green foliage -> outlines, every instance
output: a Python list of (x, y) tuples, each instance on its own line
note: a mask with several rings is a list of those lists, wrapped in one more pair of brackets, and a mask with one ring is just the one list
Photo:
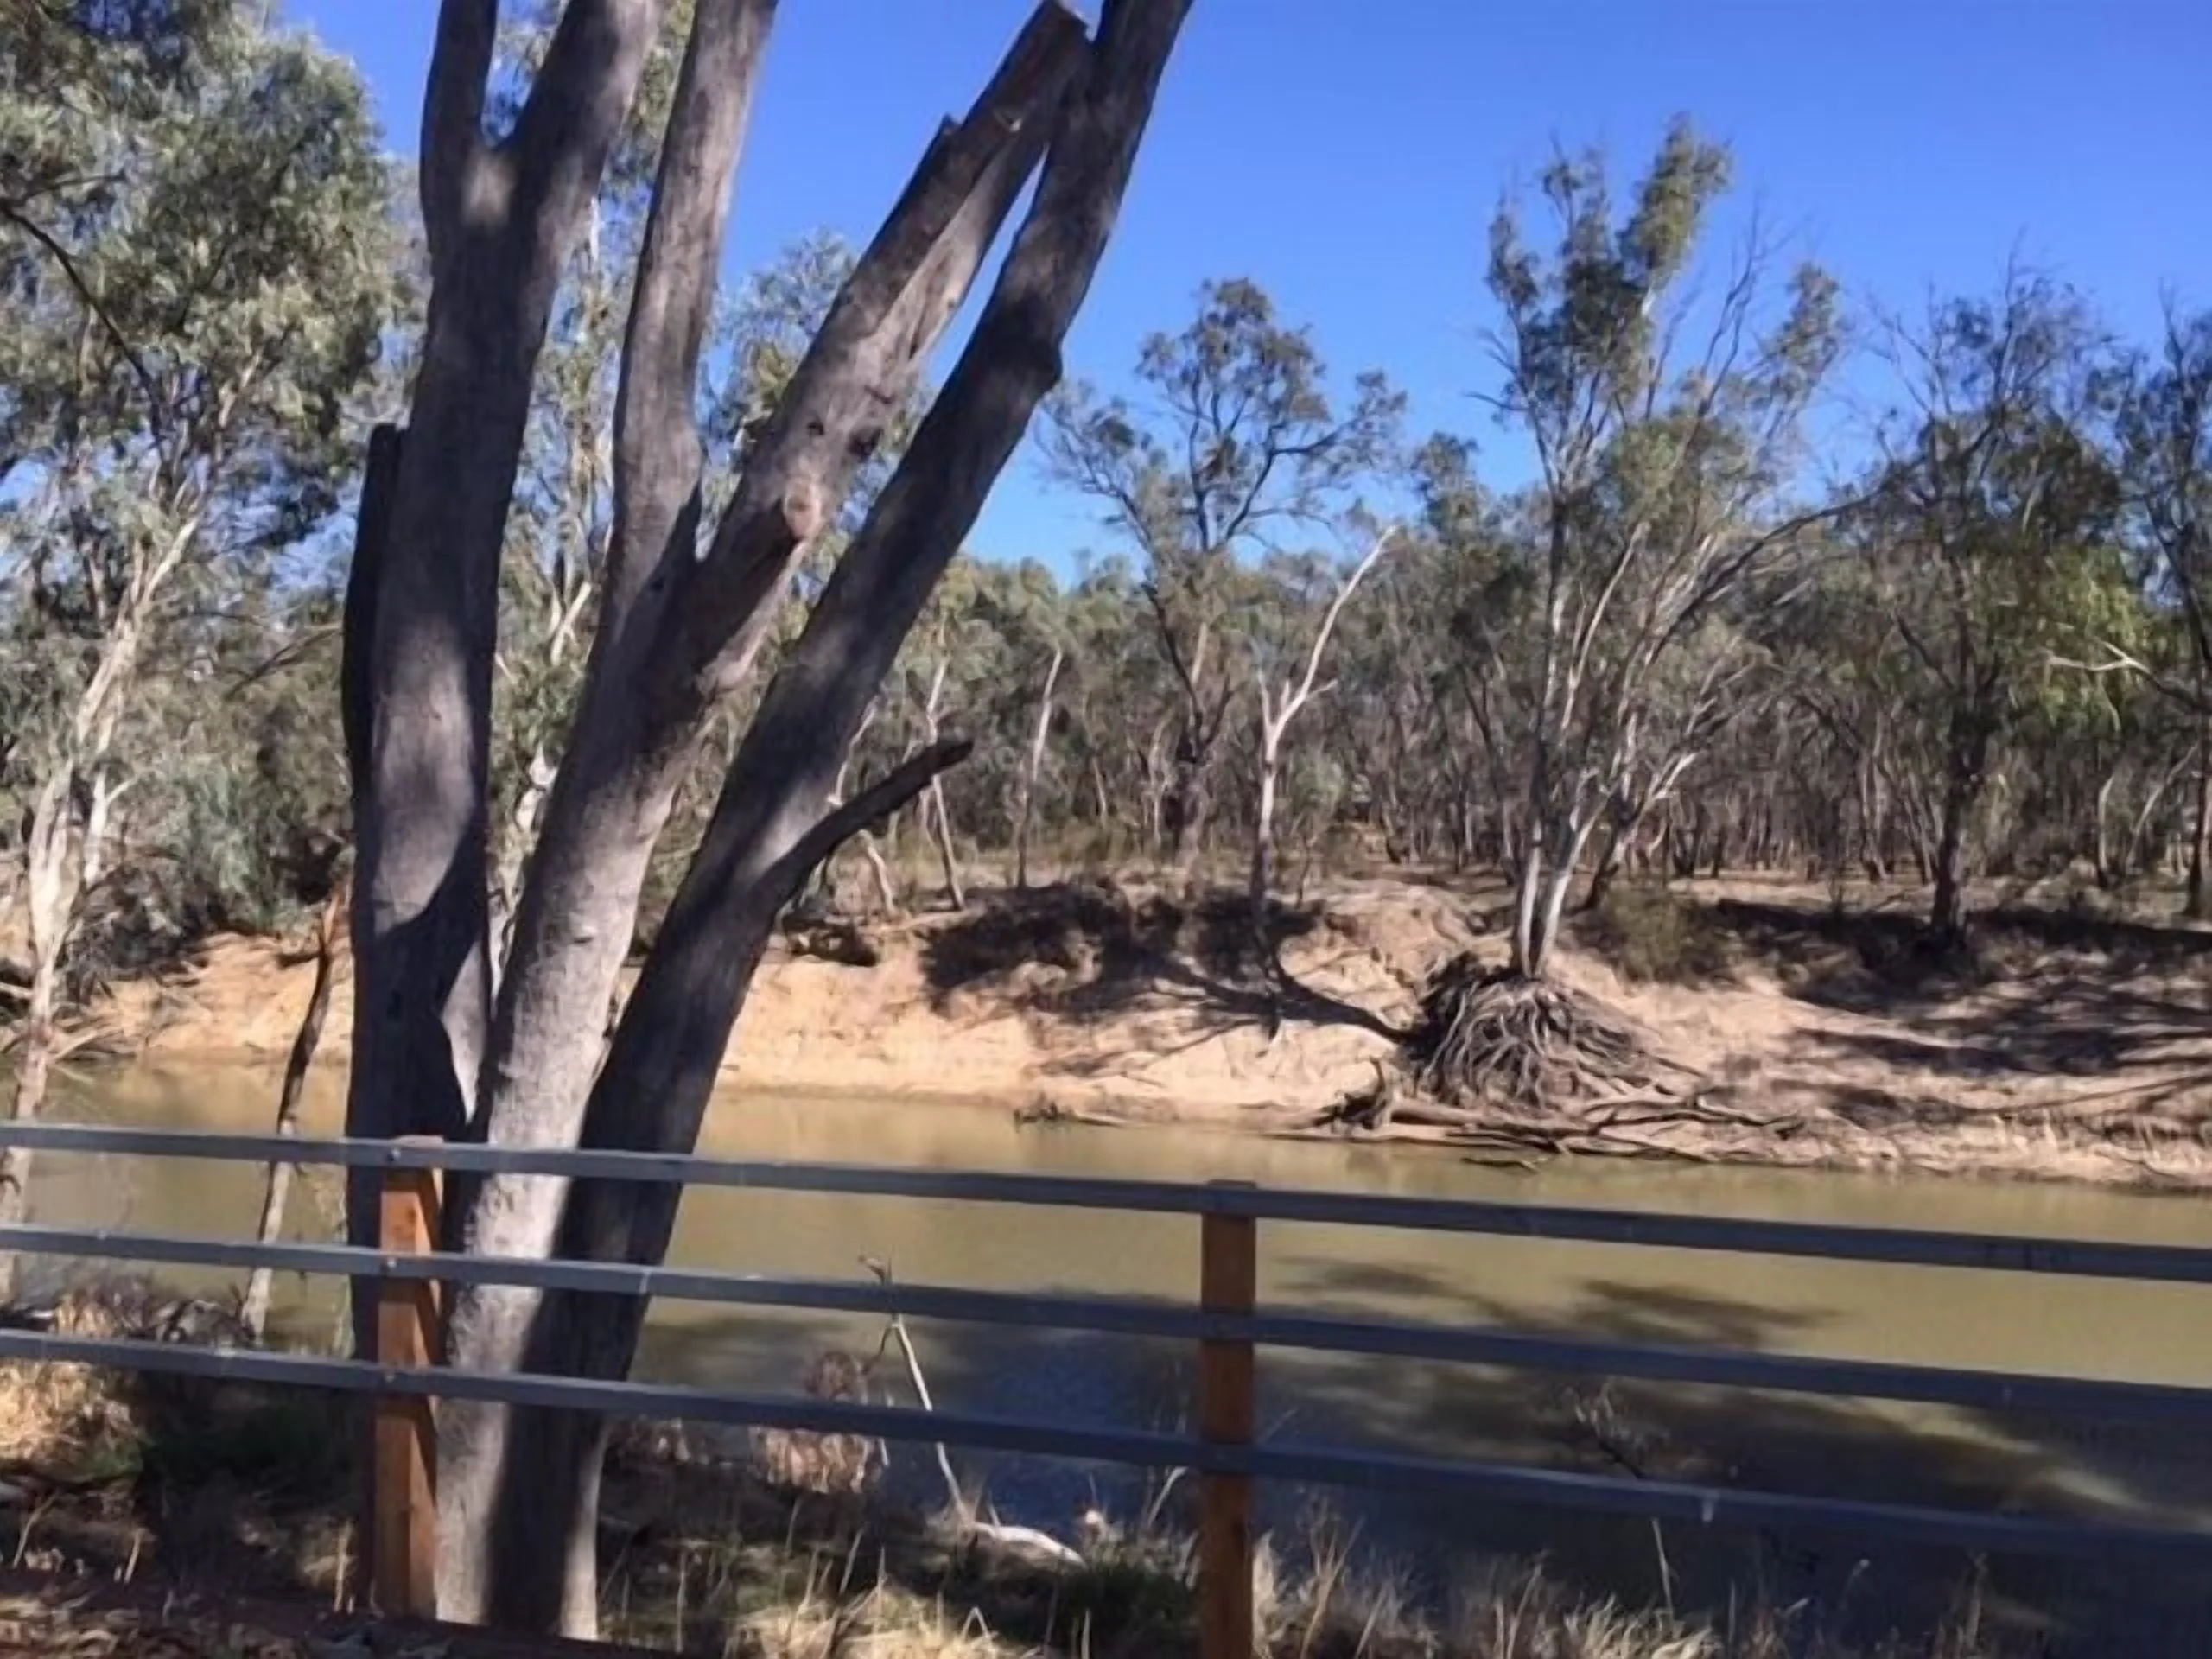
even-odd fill
[[(404, 303), (393, 187), (357, 73), (302, 38), (264, 29), (257, 6), (203, 3), (10, 8), (0, 147), (11, 159), (0, 193), (0, 398), (9, 478), (0, 495), (0, 802), (12, 827), (40, 801), (60, 802), (81, 837), (87, 798), (110, 797), (114, 880), (88, 894), (115, 938), (86, 941), (91, 958), (141, 949), (150, 938), (270, 918), (283, 906), (302, 847), (343, 832), (332, 810), (341, 773), (335, 748), (320, 743), (327, 677), (295, 704), (296, 649), (317, 626), (310, 594), (328, 550), (318, 537), (348, 489), (389, 329)], [(290, 655), (293, 666), (265, 678), (254, 667)]]

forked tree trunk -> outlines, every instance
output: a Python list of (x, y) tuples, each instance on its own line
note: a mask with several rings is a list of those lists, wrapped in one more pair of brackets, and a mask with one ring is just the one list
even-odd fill
[(1559, 855), (1547, 876), (1527, 959), (1526, 971), (1530, 978), (1542, 978), (1548, 971), (1550, 958), (1561, 930), (1575, 874), (1575, 861), (1580, 854), (1580, 836), (1575, 846)]
[[(327, 898), (318, 918), (314, 976), (308, 1004), (289, 1052), (281, 1085), (274, 1129), (279, 1138), (297, 1138), (301, 1102), (327, 1015), (349, 909), (350, 880), (340, 880)], [(269, 1166), (257, 1240), (263, 1244), (273, 1243), (282, 1234), (295, 1166), (280, 1162)], [(251, 1273), (238, 1312), (241, 1324), (257, 1343), (264, 1337), (273, 1288), (274, 1271), (263, 1266)]]
[[(614, 524), (590, 666), (529, 871), (485, 1067), (486, 1134), (502, 1144), (563, 1147), (585, 1134), (594, 1074), (605, 1080), (601, 1018), (621, 972), (652, 855), (715, 708), (750, 681), (809, 547), (834, 524), (861, 466), (912, 393), (931, 349), (957, 309), (1050, 134), (1051, 114), (1085, 51), (1080, 22), (1056, 5), (1039, 9), (966, 119), (946, 125), (834, 302), (772, 417), (753, 442), (735, 490), (702, 554), (696, 378), (713, 298), (745, 97), (766, 37), (762, 0), (700, 0), (671, 106), (637, 275), (618, 406)], [(532, 1535), (539, 1500), (510, 1490), (512, 1412), (486, 1402), (449, 1405), (442, 1419), (441, 1599), (455, 1616), (585, 1631), (594, 1626), (595, 1553), (590, 1517), (564, 1501), (553, 1508), (554, 1537)], [(763, 781), (754, 802), (780, 832), (804, 833), (881, 672), (861, 678), (849, 662), (875, 644), (847, 601), (850, 550), (814, 607), (809, 628), (843, 627), (837, 659), (811, 669), (857, 696), (849, 722), (798, 711), (799, 726), (754, 727), (779, 768), (805, 764), (806, 795), (792, 801)], [(555, 1179), (498, 1176), (477, 1185), (458, 1208), (462, 1239), (474, 1254), (539, 1257), (556, 1249), (569, 1189)], [(543, 1296), (527, 1288), (473, 1285), (452, 1298), (448, 1344), (456, 1363), (500, 1371), (524, 1367)], [(673, 1011), (645, 995), (654, 964), (691, 946), (682, 912), (672, 910), (621, 1022), (658, 1018), (657, 1045), (708, 1030), (712, 1000)], [(749, 975), (758, 955), (747, 938), (767, 928), (801, 878), (778, 863), (775, 887), (742, 886), (727, 895), (747, 905), (709, 976)], [(730, 850), (711, 833), (693, 868), (706, 868)], [(759, 747), (740, 747), (738, 772), (764, 765)], [(625, 1109), (658, 1111), (640, 1093)]]
[(1570, 820), (1544, 833), (1533, 823), (1517, 880), (1515, 925), (1509, 965), (1515, 974), (1530, 980), (1545, 978), (1565, 918), (1580, 857), (1585, 849), (1592, 825)]
[[(352, 925), (356, 990), (346, 1127), (349, 1136), (463, 1135), (476, 1118), (491, 1017), (488, 812), (490, 720), (500, 558), (539, 356), (554, 296), (588, 218), (603, 167), (626, 118), (660, 17), (656, 0), (600, 0), (566, 7), (511, 135), (495, 148), (484, 136), (486, 99), (496, 44), (497, 8), (483, 0), (446, 0), (440, 11), (424, 105), (421, 188), (433, 282), (404, 442), (395, 427), (372, 435), (346, 601), (343, 696), (357, 846)], [(441, 1593), (462, 1617), (478, 1616), (476, 1550), (441, 1517)], [(378, 1233), (376, 1174), (356, 1171), (347, 1179), (348, 1241), (372, 1248)], [(375, 1299), (356, 1283), (353, 1307), (356, 1349), (372, 1352)], [(471, 1184), (452, 1183), (446, 1242), (461, 1239)], [(361, 1467), (374, 1470), (364, 1411)], [(607, 1002), (583, 1017), (594, 1041)]]
[[(111, 601), (112, 609), (91, 674), (75, 699), (59, 756), (49, 767), (32, 805), (22, 857), (33, 971), (16, 1047), (17, 1067), (10, 1112), (17, 1122), (35, 1119), (43, 1109), (54, 1068), (63, 1052), (57, 1021), (64, 969), (86, 898), (101, 880), (111, 810), (121, 789), (111, 782), (109, 764), (115, 734), (135, 690), (141, 649), (158, 600), (200, 532), (201, 514), (180, 491), (167, 499), (174, 519), (158, 539), (130, 542), (128, 575)], [(0, 1154), (0, 1225), (20, 1223), (27, 1212), (32, 1156), (29, 1148), (11, 1147)], [(0, 1302), (13, 1295), (20, 1258), (0, 1254)]]
[[(1043, 7), (968, 120), (948, 125), (845, 287), (749, 461), (705, 556), (696, 553), (698, 470), (692, 391), (719, 258), (722, 211), (767, 6), (746, 0), (701, 0), (671, 113), (638, 276), (618, 414), (616, 524), (592, 664), (531, 862), (481, 1074), (485, 1132), (497, 1143), (690, 1150), (775, 915), (839, 841), (922, 791), (961, 747), (924, 752), (841, 810), (825, 805), (842, 754), (919, 612), (1059, 371), (1059, 347), (1103, 252), (1186, 0), (1108, 0), (1095, 48), (1065, 11)], [(441, 1601), (449, 1616), (589, 1635), (596, 1627), (595, 1510), (606, 1425), (589, 1416), (450, 1402), (441, 1414)], [(859, 465), (905, 399), (1049, 139), (1052, 150), (1027, 219), (967, 348), (781, 663), (734, 757), (706, 833), (601, 1060), (600, 1017), (621, 966), (645, 868), (709, 710), (750, 677), (805, 547), (835, 520)], [(676, 1192), (496, 1177), (464, 1193), (455, 1211), (472, 1252), (658, 1262), (666, 1252)], [(468, 1287), (454, 1296), (447, 1349), (456, 1366), (615, 1378), (628, 1371), (643, 1305), (629, 1299)], [(379, 667), (390, 669), (411, 630), (436, 625), (384, 604), (373, 631)], [(399, 738), (380, 702), (369, 726), (378, 752), (429, 742), (420, 729)], [(418, 1065), (458, 1055), (442, 1027), (417, 1022)], [(369, 788), (397, 814), (404, 794), (390, 766), (372, 766)], [(565, 17), (619, 15), (621, 0), (572, 1)], [(447, 862), (471, 825), (445, 816)], [(406, 702), (410, 724), (433, 721), (432, 703)], [(428, 814), (437, 823), (449, 803), (434, 789)]]
[[(440, 11), (425, 99), (420, 176), (432, 286), (405, 438), (389, 427), (372, 437), (346, 605), (345, 701), (358, 847), (351, 931), (357, 982), (346, 1129), (355, 1137), (463, 1134), (474, 1118), (491, 1020), (488, 804), (490, 716), (501, 550), (547, 320), (660, 22), (657, 0), (598, 0), (567, 5), (509, 137), (494, 147), (483, 131), (499, 10), (487, 0), (446, 0)], [(377, 1185), (372, 1171), (348, 1179), (348, 1235), (356, 1246), (375, 1243)], [(355, 1296), (355, 1342), (365, 1351), (373, 1339), (373, 1298)], [(467, 1552), (447, 1552), (446, 1576), (467, 1591)], [(605, 999), (582, 1018), (595, 1036)]]
[(1319, 683), (1319, 671), (1342, 612), (1363, 581), (1389, 549), (1395, 531), (1384, 531), (1339, 585), (1314, 632), (1300, 681), (1272, 688), (1264, 671), (1255, 677), (1259, 709), (1259, 771), (1248, 887), (1250, 937), (1259, 971), (1273, 979), (1280, 975), (1268, 925), (1269, 896), (1274, 880), (1276, 849), (1274, 826), (1281, 749), (1287, 732), (1306, 707), (1330, 687)]

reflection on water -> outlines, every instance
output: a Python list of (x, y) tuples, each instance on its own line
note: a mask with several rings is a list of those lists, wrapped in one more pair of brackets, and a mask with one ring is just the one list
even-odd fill
[[(1281, 1307), (1936, 1364), (2212, 1385), (2212, 1292), (2177, 1287), (1283, 1224), (1262, 1230), (1262, 1294)], [(1980, 1413), (1709, 1390), (1619, 1388), (1397, 1361), (1274, 1353), (1262, 1359), (1262, 1424), (1288, 1437), (1586, 1467), (1964, 1507), (2069, 1510), (2165, 1524), (2212, 1524), (2212, 1467), (2201, 1448), (2115, 1424), (1993, 1421)], [(1172, 1179), (1240, 1179), (1273, 1184), (2191, 1244), (2212, 1243), (2212, 1211), (2201, 1200), (2057, 1187), (1610, 1163), (1505, 1173), (1409, 1149), (1275, 1142), (1170, 1129), (1019, 1128), (1000, 1110), (732, 1097), (711, 1118), (702, 1151), (719, 1154)], [(901, 1279), (988, 1287), (1195, 1296), (1197, 1225), (1189, 1220), (853, 1198), (698, 1191), (684, 1201), (673, 1259), (726, 1270), (861, 1278), (863, 1255), (887, 1262)], [(941, 1404), (998, 1413), (1181, 1427), (1189, 1375), (1185, 1356), (1164, 1345), (1014, 1331), (919, 1327), (917, 1338)], [(1490, 1512), (1401, 1495), (1345, 1499), (1374, 1542), (1441, 1570), (1464, 1550), (1549, 1548), (1561, 1566), (1639, 1594), (1656, 1588), (1657, 1550), (1643, 1525)], [(741, 1389), (786, 1389), (822, 1346), (874, 1353), (881, 1332), (868, 1319), (660, 1303), (652, 1316), (639, 1376)], [(258, 1173), (232, 1167), (49, 1158), (33, 1185), (37, 1216), (56, 1223), (238, 1236), (257, 1213)], [(69, 1104), (85, 1116), (232, 1130), (261, 1128), (276, 1090), (274, 1075), (242, 1071), (130, 1072), (79, 1089)], [(1675, 1572), (1741, 1574), (1750, 1552), (1765, 1577), (1801, 1570), (1814, 1590), (1851, 1568), (1849, 1553), (1778, 1552), (1760, 1540), (1664, 1541)], [(1104, 1477), (982, 1465), (1001, 1510), (1065, 1520)], [(294, 1230), (327, 1237), (335, 1223), (333, 1182), (304, 1182)], [(310, 1096), (308, 1134), (335, 1132), (338, 1083), (327, 1075)], [(329, 1294), (293, 1287), (289, 1319), (329, 1319)]]

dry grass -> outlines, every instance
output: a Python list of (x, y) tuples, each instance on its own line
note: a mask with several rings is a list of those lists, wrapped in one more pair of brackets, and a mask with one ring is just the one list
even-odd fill
[[(751, 1449), (753, 1470), (772, 1487), (791, 1493), (854, 1497), (868, 1490), (883, 1466), (883, 1450), (878, 1442), (861, 1436), (771, 1428), (753, 1431)], [(870, 1401), (867, 1367), (851, 1355), (834, 1350), (819, 1354), (808, 1368), (801, 1387), (810, 1398), (863, 1405)]]
[[(664, 1504), (613, 1567), (607, 1595), (608, 1635), (644, 1648), (734, 1659), (1184, 1659), (1195, 1656), (1196, 1561), (1190, 1539), (1158, 1516), (1124, 1528), (1093, 1514), (1084, 1529), (1082, 1564), (1060, 1569), (979, 1548), (951, 1525), (819, 1498), (774, 1499), (730, 1484), (731, 1466), (690, 1461), (657, 1478), (634, 1465), (626, 1471), (624, 1503), (651, 1489)], [(1754, 1592), (1732, 1616), (1710, 1621), (1591, 1596), (1529, 1563), (1498, 1563), (1438, 1598), (1362, 1550), (1355, 1533), (1317, 1510), (1296, 1538), (1264, 1541), (1255, 1560), (1255, 1605), (1268, 1659), (2009, 1659), (2009, 1651), (1983, 1634), (1976, 1597), (1943, 1629), (1872, 1649), (1846, 1647)]]
[[(1177, 1659), (1196, 1654), (1187, 1552), (1178, 1548), (1098, 1556), (1064, 1576), (1041, 1630), (1020, 1611), (1001, 1624), (969, 1599), (901, 1583), (881, 1558), (866, 1558), (856, 1546), (766, 1560), (760, 1550), (698, 1548), (676, 1605), (618, 1611), (613, 1634), (641, 1646), (736, 1659), (862, 1659), (863, 1655), (940, 1659)], [(1986, 1637), (1975, 1608), (1923, 1639), (1894, 1637), (1877, 1649), (1846, 1647), (1768, 1602), (1754, 1602), (1722, 1621), (1707, 1622), (1582, 1595), (1537, 1567), (1503, 1566), (1457, 1589), (1441, 1614), (1423, 1609), (1403, 1579), (1346, 1560), (1312, 1565), (1291, 1579), (1274, 1554), (1264, 1551), (1255, 1567), (1262, 1649), (1269, 1659), (2005, 1659), (2009, 1651)]]
[[(76, 1468), (136, 1445), (143, 1437), (142, 1414), (124, 1378), (84, 1365), (10, 1363), (0, 1368), (0, 1461), (44, 1469)], [(109, 1300), (73, 1291), (56, 1301), (51, 1328), (58, 1334), (104, 1340), (130, 1336), (129, 1320)]]

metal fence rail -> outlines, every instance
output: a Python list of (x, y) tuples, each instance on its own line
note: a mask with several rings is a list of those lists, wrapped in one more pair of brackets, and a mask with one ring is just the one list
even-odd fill
[[(34, 1122), (0, 1125), (0, 1143), (60, 1153), (331, 1166), (385, 1171), (385, 1228), (379, 1248), (229, 1241), (29, 1226), (0, 1229), (0, 1249), (139, 1263), (341, 1276), (379, 1285), (379, 1351), (375, 1363), (0, 1330), (0, 1358), (302, 1386), (375, 1396), (380, 1404), (375, 1579), (388, 1605), (419, 1609), (429, 1596), (429, 1400), (465, 1399), (725, 1425), (838, 1433), (1043, 1457), (1192, 1469), (1200, 1477), (1202, 1631), (1229, 1653), (1249, 1619), (1252, 1480), (1421, 1491), (1490, 1502), (1774, 1530), (1841, 1532), (1908, 1543), (2055, 1555), (2125, 1556), (2212, 1569), (2212, 1533), (1727, 1489), (1256, 1440), (1252, 1398), (1255, 1349), (1275, 1347), (2040, 1414), (2069, 1414), (2196, 1428), (2212, 1420), (2212, 1389), (1970, 1370), (1263, 1311), (1254, 1296), (1258, 1223), (1318, 1224), (2192, 1284), (2212, 1283), (2212, 1249), (1262, 1188), (1241, 1184), (1183, 1185), (432, 1143), (302, 1140)], [(434, 1365), (438, 1296), (453, 1285), (486, 1284), (1104, 1333), (1197, 1344), (1200, 1355), (1198, 1437), (629, 1382), (476, 1372)], [(1198, 1217), (1200, 1224), (1201, 1306), (1147, 1299), (783, 1278), (609, 1262), (474, 1257), (430, 1253), (436, 1192), (432, 1172), (493, 1173), (968, 1203), (1033, 1205)]]
[(1420, 1198), (1222, 1182), (1198, 1184), (926, 1170), (851, 1164), (734, 1160), (647, 1153), (531, 1148), (460, 1143), (297, 1139), (41, 1122), (0, 1125), (0, 1144), (53, 1152), (367, 1169), (527, 1175), (817, 1194), (985, 1203), (1493, 1236), (1729, 1253), (1815, 1257), (1859, 1262), (2061, 1274), (2212, 1285), (2212, 1249), (1935, 1230), (1885, 1229), (1582, 1207)]
[(2171, 1385), (1784, 1355), (1696, 1345), (1539, 1336), (1488, 1325), (1452, 1326), (1306, 1314), (1223, 1314), (1157, 1299), (974, 1289), (920, 1283), (784, 1278), (625, 1263), (444, 1255), (393, 1255), (362, 1246), (245, 1242), (23, 1226), (0, 1226), (0, 1251), (84, 1256), (140, 1264), (251, 1270), (416, 1282), (524, 1287), (734, 1306), (916, 1319), (1192, 1342), (1221, 1341), (1347, 1356), (1400, 1358), (2034, 1414), (2078, 1414), (2188, 1428), (2212, 1423), (2212, 1390)]
[(0, 1360), (96, 1364), (111, 1369), (374, 1395), (468, 1400), (729, 1427), (800, 1430), (1073, 1461), (1191, 1471), (1346, 1489), (1408, 1491), (1535, 1507), (1753, 1529), (1876, 1536), (1892, 1542), (2092, 1560), (2124, 1558), (2202, 1567), (2212, 1563), (2212, 1534), (1993, 1512), (1986, 1513), (1610, 1477), (1327, 1446), (1211, 1444), (1171, 1433), (1056, 1424), (979, 1414), (823, 1401), (804, 1396), (734, 1394), (683, 1386), (380, 1365), (366, 1362), (0, 1330)]

